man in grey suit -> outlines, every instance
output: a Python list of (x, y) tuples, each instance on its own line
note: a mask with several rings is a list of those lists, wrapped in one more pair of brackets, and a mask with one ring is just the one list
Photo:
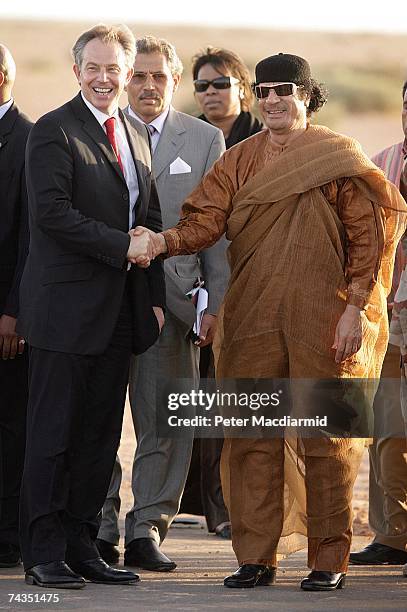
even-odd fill
[[(199, 383), (199, 348), (211, 343), (216, 325), (216, 315), (228, 281), (228, 267), (225, 254), (226, 239), (199, 254), (172, 258), (164, 263), (167, 291), (167, 309), (165, 326), (158, 342), (145, 353), (132, 361), (129, 388), (130, 401), (137, 440), (137, 448), (134, 460), (132, 482), (134, 505), (126, 516), (125, 545), (125, 564), (153, 571), (172, 571), (176, 566), (159, 548), (178, 509), (189, 468), (193, 439), (179, 438), (166, 439), (158, 438), (156, 429), (157, 391), (158, 382), (163, 379), (184, 378), (190, 379), (196, 388)], [(172, 97), (178, 86), (183, 68), (173, 46), (164, 40), (148, 36), (137, 41), (137, 52), (132, 80), (127, 87), (129, 102), (128, 115), (146, 124), (150, 132), (153, 155), (153, 167), (161, 205), (164, 228), (172, 227), (178, 221), (183, 201), (223, 152), (225, 148), (222, 132), (211, 125), (175, 110), (171, 105)], [(103, 509), (101, 525), (96, 543), (102, 556), (112, 562), (119, 560), (119, 553), (115, 546), (119, 543), (118, 514), (120, 506), (119, 489), (121, 481), (121, 468), (117, 459), (107, 499)], [(193, 343), (189, 335), (196, 316), (195, 307), (186, 296), (199, 276), (204, 279), (209, 295), (208, 308), (203, 318), (200, 339)]]

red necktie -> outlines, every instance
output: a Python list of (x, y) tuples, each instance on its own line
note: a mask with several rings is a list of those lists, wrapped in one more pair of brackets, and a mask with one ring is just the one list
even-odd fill
[(119, 164), (123, 174), (124, 174), (123, 167), (119, 151), (117, 144), (115, 133), (115, 117), (111, 117), (104, 122), (106, 129), (107, 136), (112, 147), (116, 155)]

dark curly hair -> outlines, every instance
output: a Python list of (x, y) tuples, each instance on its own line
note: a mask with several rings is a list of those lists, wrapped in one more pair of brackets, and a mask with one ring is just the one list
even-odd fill
[(239, 80), (242, 90), (243, 96), (241, 100), (241, 107), (243, 111), (249, 111), (253, 103), (254, 98), (251, 87), (251, 80), (249, 71), (239, 56), (235, 53), (227, 49), (208, 46), (205, 50), (195, 55), (192, 59), (192, 71), (194, 81), (198, 78), (199, 71), (204, 65), (209, 64), (213, 66), (221, 75), (226, 71)]
[(304, 93), (304, 97), (309, 97), (310, 101), (307, 110), (307, 117), (310, 117), (313, 113), (317, 112), (324, 106), (327, 101), (329, 92), (323, 83), (318, 83), (315, 79), (311, 79), (307, 82), (302, 84), (300, 91)]
[(404, 101), (404, 97), (407, 89), (407, 81), (405, 81), (403, 85), (402, 92), (402, 96)]

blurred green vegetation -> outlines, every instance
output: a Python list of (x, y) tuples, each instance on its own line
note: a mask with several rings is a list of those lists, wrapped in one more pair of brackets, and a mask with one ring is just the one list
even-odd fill
[(402, 101), (402, 86), (406, 77), (400, 66), (389, 65), (383, 66), (349, 66), (333, 65), (329, 67), (316, 67), (315, 72), (319, 80), (325, 84), (329, 92), (328, 102), (326, 106), (318, 115), (318, 122), (332, 124), (339, 120), (344, 114), (378, 113), (389, 114), (400, 112)]

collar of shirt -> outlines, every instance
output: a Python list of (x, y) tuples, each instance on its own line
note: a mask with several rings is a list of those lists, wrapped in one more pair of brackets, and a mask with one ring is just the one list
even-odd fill
[(0, 118), (1, 120), (4, 116), (6, 114), (13, 104), (14, 101), (12, 97), (10, 100), (0, 106)]
[(109, 116), (97, 109), (81, 93), (83, 101), (92, 113), (105, 132), (106, 132), (105, 121), (111, 117), (116, 118), (116, 129), (115, 131), (117, 143), (123, 167), (124, 176), (129, 193), (129, 229), (133, 226), (134, 216), (134, 210), (135, 204), (139, 195), (139, 188), (137, 174), (134, 162), (127, 138), (124, 126), (120, 119), (118, 107), (113, 114)]
[(105, 129), (104, 122), (111, 117), (114, 117), (119, 125), (121, 124), (119, 116), (118, 107), (113, 114), (109, 115), (102, 112), (89, 102), (85, 97), (81, 91), (82, 99), (86, 105), (95, 117), (99, 124)]
[(109, 117), (114, 117), (116, 120), (116, 137), (118, 141), (118, 145), (121, 157), (122, 156), (124, 147), (130, 153), (128, 146), (126, 134), (124, 128), (120, 119), (119, 111), (118, 107), (112, 115), (108, 115), (102, 112), (89, 102), (84, 96), (82, 92), (81, 93), (82, 99), (94, 116), (105, 132), (107, 132), (104, 124)]
[[(162, 113), (148, 124), (151, 125), (155, 128), (159, 136), (161, 136), (162, 131), (164, 127), (165, 122), (167, 118), (171, 107), (169, 105)], [(128, 104), (127, 110), (128, 114), (144, 125), (147, 125), (132, 109)]]

